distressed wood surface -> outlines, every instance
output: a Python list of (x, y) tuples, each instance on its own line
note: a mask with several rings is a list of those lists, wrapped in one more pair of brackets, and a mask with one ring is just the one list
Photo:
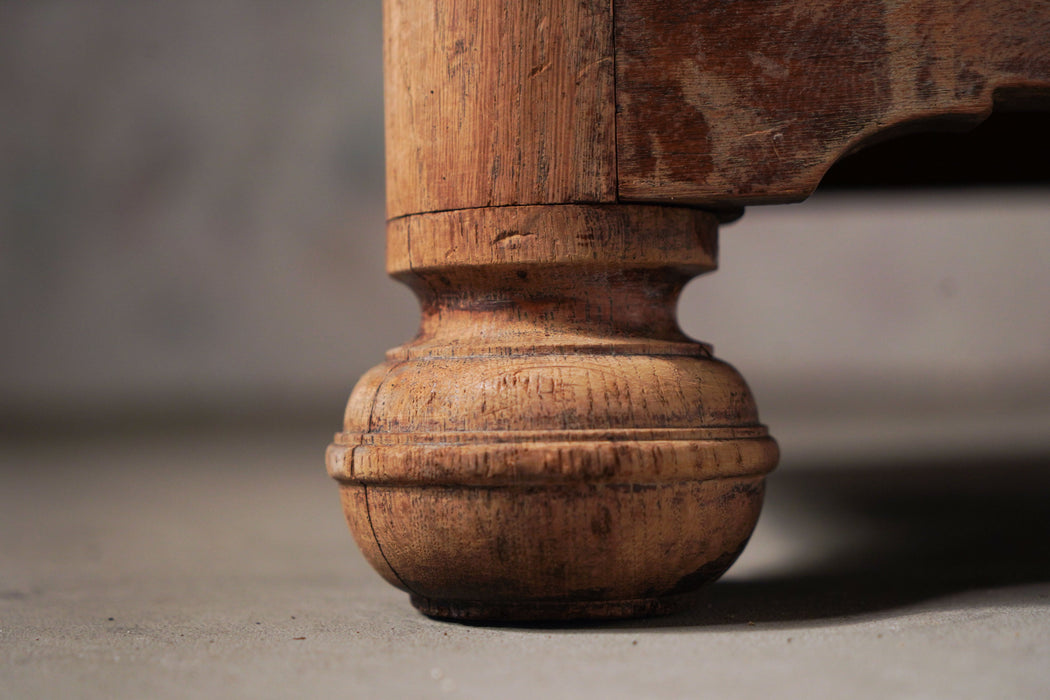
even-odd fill
[(709, 348), (682, 335), (674, 317), (678, 293), (691, 277), (716, 267), (716, 217), (697, 210), (656, 206), (566, 205), (481, 208), (403, 217), (390, 222), (389, 270), (419, 295), (423, 316), (419, 335), (362, 378), (348, 402), (344, 425), (328, 452), (328, 472), (340, 482), (348, 523), (364, 554), (391, 583), (410, 592), (415, 605), (428, 614), (465, 619), (529, 619), (626, 616), (669, 611), (698, 586), (718, 576), (735, 559), (753, 529), (761, 504), (765, 475), (776, 463), (778, 449), (761, 423), (746, 383), (730, 366), (711, 357)]
[(575, 202), (612, 202), (616, 197), (612, 24), (611, 6), (607, 0), (531, 0), (527, 2), (385, 0), (385, 79), (388, 216), (475, 207)]
[(974, 125), (996, 108), (1019, 108), (1040, 105), (1050, 110), (1050, 3), (1043, 0), (864, 0), (836, 3), (813, 0), (742, 2), (735, 0), (615, 0), (617, 109), (618, 193), (622, 201), (661, 201), (712, 207), (798, 201), (811, 194), (828, 168), (843, 155), (870, 142), (909, 130), (960, 129)]
[(610, 617), (668, 612), (695, 588), (721, 574), (740, 552), (758, 517), (765, 479), (779, 456), (740, 374), (680, 332), (674, 315), (677, 297), (686, 280), (716, 267), (718, 219), (745, 204), (803, 199), (837, 158), (863, 144), (908, 127), (974, 123), (997, 103), (1016, 107), (1040, 103), (1050, 92), (1050, 3), (1024, 0), (854, 0), (850, 2), (706, 0), (537, 0), (530, 2), (385, 0), (385, 39), (389, 271), (415, 291), (423, 309), (419, 334), (358, 381), (327, 457), (327, 470), (339, 483), (348, 524), (366, 557), (388, 581), (410, 593), (415, 607), (433, 616), (480, 620)]

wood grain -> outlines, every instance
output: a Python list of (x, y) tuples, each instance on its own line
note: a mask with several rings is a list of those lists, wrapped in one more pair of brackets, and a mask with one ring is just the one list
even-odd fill
[[(668, 207), (565, 205), (471, 209), (414, 216), (392, 221), (388, 227), (388, 272), (414, 289), (424, 305), (420, 336), (393, 354), (457, 356), (461, 354), (532, 354), (542, 349), (567, 348), (571, 351), (695, 354), (697, 345), (681, 333), (675, 320), (673, 304), (683, 283), (690, 277), (716, 268), (717, 230), (714, 217), (701, 211)], [(654, 292), (663, 295), (654, 303)]]
[(840, 157), (870, 142), (910, 130), (962, 129), (976, 124), (994, 108), (1050, 107), (1050, 3), (1024, 0), (855, 0), (838, 4), (812, 0), (741, 2), (725, 0), (615, 0), (618, 131), (618, 194), (622, 201), (657, 201), (713, 207), (797, 201), (811, 194), (828, 168)]
[(746, 204), (795, 200), (808, 196), (830, 164), (852, 149), (906, 128), (974, 123), (996, 106), (1041, 105), (1050, 93), (1050, 3), (1024, 0), (792, 0), (518, 0), (385, 0), (385, 40), (389, 270), (421, 299), (421, 331), (360, 380), (348, 402), (343, 425), (327, 452), (327, 469), (340, 485), (348, 524), (368, 561), (427, 614), (462, 619), (528, 619), (623, 616), (666, 612), (694, 588), (720, 575), (740, 552), (758, 517), (766, 476), (779, 457), (740, 374), (680, 331), (675, 316), (676, 299), (687, 280), (716, 266), (718, 216)]
[(471, 209), (403, 217), (390, 223), (389, 269), (420, 296), (423, 317), (419, 335), (362, 378), (348, 402), (344, 425), (328, 452), (328, 472), (340, 482), (349, 525), (366, 556), (389, 581), (411, 592), (415, 605), (429, 614), (470, 619), (529, 619), (636, 615), (670, 610), (682, 596), (723, 572), (738, 554), (759, 516), (765, 474), (776, 464), (777, 447), (761, 424), (747, 385), (732, 367), (711, 357), (709, 348), (684, 336), (674, 319), (677, 296), (689, 278), (716, 267), (716, 217), (696, 210), (656, 206), (566, 205)]
[(385, 0), (385, 85), (388, 216), (464, 208), (545, 203), (610, 202), (615, 199), (615, 127), (613, 77), (612, 17), (609, 0), (531, 0), (527, 2)]

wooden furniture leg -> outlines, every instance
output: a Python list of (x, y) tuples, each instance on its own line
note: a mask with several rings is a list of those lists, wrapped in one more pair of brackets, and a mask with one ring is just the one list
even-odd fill
[[(758, 518), (765, 478), (778, 455), (741, 376), (679, 330), (673, 309), (685, 281), (716, 266), (718, 221), (737, 215), (743, 205), (803, 199), (835, 159), (886, 130), (948, 117), (977, 120), (997, 99), (1042, 99), (1050, 87), (1046, 42), (1050, 11), (1022, 2), (851, 2), (834, 8), (814, 0), (758, 3), (672, 0), (532, 0), (528, 2), (385, 0), (388, 227), (388, 271), (415, 291), (423, 307), (420, 334), (363, 377), (349, 400), (344, 425), (327, 454), (328, 471), (339, 483), (349, 527), (371, 565), (429, 615), (467, 620), (552, 619), (638, 615), (670, 611), (693, 589), (723, 573), (744, 546)], [(959, 29), (990, 40), (952, 43)]]
[(508, 619), (625, 616), (670, 610), (680, 595), (721, 574), (741, 551), (759, 515), (764, 475), (776, 463), (776, 446), (758, 422), (754, 403), (740, 375), (680, 333), (673, 314), (679, 290), (690, 277), (714, 267), (716, 219), (698, 210), (632, 205), (547, 205), (480, 208), (409, 216), (394, 221), (389, 229), (390, 271), (417, 291), (424, 309), (421, 334), (361, 380), (350, 399), (344, 431), (329, 452), (329, 470), (340, 482), (351, 529), (369, 560), (390, 582), (411, 592), (414, 605), (430, 615), (468, 619)]

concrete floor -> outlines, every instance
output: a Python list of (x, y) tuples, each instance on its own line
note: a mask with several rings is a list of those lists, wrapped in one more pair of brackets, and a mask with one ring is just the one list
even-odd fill
[(474, 628), (426, 619), (367, 568), (345, 530), (335, 493), (322, 468), (325, 434), (236, 431), (6, 442), (0, 451), (0, 698), (328, 697), (575, 698), (703, 697), (1042, 698), (1050, 694), (1050, 458), (977, 457), (891, 466), (855, 460), (838, 464), (787, 464), (771, 479), (767, 508), (751, 546), (736, 567), (690, 611), (669, 618), (587, 626)]

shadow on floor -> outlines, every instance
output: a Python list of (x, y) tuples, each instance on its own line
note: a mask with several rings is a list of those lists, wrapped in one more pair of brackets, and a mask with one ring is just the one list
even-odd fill
[[(768, 503), (770, 526), (785, 528), (790, 536), (793, 521), (806, 520), (814, 547), (822, 547), (815, 564), (753, 580), (727, 580), (708, 587), (689, 610), (664, 618), (626, 622), (615, 627), (647, 628), (734, 625), (751, 623), (816, 621), (845, 616), (872, 615), (968, 591), (1050, 581), (1050, 455), (1018, 459), (986, 459), (972, 463), (919, 463), (894, 467), (834, 467), (786, 470), (770, 478)], [(814, 525), (831, 534), (827, 543), (812, 535)]]

